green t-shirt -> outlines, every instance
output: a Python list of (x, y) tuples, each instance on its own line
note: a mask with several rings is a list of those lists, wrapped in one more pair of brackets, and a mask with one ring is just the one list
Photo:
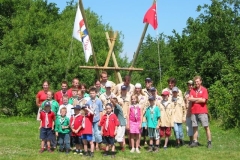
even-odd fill
[(74, 100), (78, 98), (77, 97), (73, 98), (75, 97), (71, 97), (70, 99), (69, 97), (68, 104), (69, 104), (73, 105)]
[(146, 110), (145, 116), (147, 120), (147, 127), (152, 128), (156, 128), (158, 123), (158, 121), (161, 115), (160, 110), (158, 106), (149, 107), (151, 106), (149, 106)]
[(123, 111), (121, 106), (117, 104), (114, 108), (114, 113), (117, 117), (120, 123), (120, 126), (126, 126), (126, 122), (124, 116)]
[[(55, 113), (55, 117), (57, 114), (59, 109), (59, 105), (57, 101), (53, 100), (50, 101), (51, 105), (51, 111), (52, 111)], [(41, 108), (43, 111), (44, 107), (44, 106), (47, 101), (48, 101), (50, 100), (46, 100), (41, 104)]]
[[(57, 118), (55, 122), (55, 131), (59, 133), (66, 134), (70, 133), (70, 129), (69, 126), (70, 122), (69, 118), (65, 116), (66, 117), (57, 116)], [(63, 130), (62, 126), (66, 127), (67, 125), (68, 127), (69, 128), (64, 128)]]

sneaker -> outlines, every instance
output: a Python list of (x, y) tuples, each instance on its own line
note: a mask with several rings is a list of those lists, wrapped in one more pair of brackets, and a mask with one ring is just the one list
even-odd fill
[(82, 150), (81, 152), (80, 150), (79, 155), (81, 155), (82, 157), (83, 154)]
[(167, 146), (164, 146), (163, 149), (166, 150), (167, 148)]
[(147, 151), (150, 152), (154, 151), (153, 150), (153, 147), (149, 146)]
[(192, 147), (198, 147), (198, 142), (191, 142), (193, 143), (189, 146)]
[(180, 144), (178, 142), (175, 147), (178, 148), (180, 147)]
[(75, 151), (74, 154), (79, 154), (80, 152), (79, 151)]
[(180, 143), (183, 147), (185, 144), (184, 140), (180, 139)]
[(88, 152), (84, 152), (83, 155), (85, 156), (89, 156)]
[(89, 156), (91, 157), (94, 157), (94, 153), (92, 152), (91, 151)]
[(193, 142), (191, 140), (188, 144), (189, 147)]
[(132, 153), (135, 152), (135, 148), (133, 148), (129, 151)]
[(47, 151), (50, 153), (54, 152), (49, 148)]
[(158, 147), (154, 147), (154, 152), (159, 152), (159, 148)]
[(42, 153), (46, 150), (43, 148), (41, 149), (40, 149), (39, 153)]
[(212, 148), (211, 141), (208, 141), (207, 148), (210, 148), (208, 149)]
[(105, 151), (103, 154), (103, 156), (108, 156), (109, 154), (109, 152)]
[(136, 152), (139, 153), (141, 153), (139, 149), (140, 148), (136, 148)]
[(111, 158), (115, 158), (115, 154), (117, 154), (115, 152), (111, 152)]
[(121, 151), (124, 152), (125, 150), (124, 146), (123, 148), (122, 146)]

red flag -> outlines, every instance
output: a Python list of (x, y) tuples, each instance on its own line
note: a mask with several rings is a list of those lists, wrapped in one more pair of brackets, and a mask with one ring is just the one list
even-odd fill
[(155, 31), (155, 29), (156, 29), (158, 25), (157, 18), (156, 7), (156, 3), (154, 3), (151, 7), (146, 13), (143, 20), (144, 23), (148, 23), (151, 24)]

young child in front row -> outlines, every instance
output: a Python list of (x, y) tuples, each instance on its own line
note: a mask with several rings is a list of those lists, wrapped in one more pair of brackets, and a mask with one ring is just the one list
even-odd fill
[(127, 125), (127, 129), (129, 129), (130, 136), (132, 148), (130, 152), (132, 153), (136, 151), (138, 153), (140, 153), (139, 149), (140, 143), (139, 134), (141, 134), (142, 115), (142, 109), (141, 109), (139, 104), (138, 103), (138, 99), (137, 95), (132, 95), (131, 98), (131, 104), (128, 110), (127, 118), (127, 122), (130, 122)]
[[(94, 157), (94, 151), (93, 134), (93, 129), (92, 131), (93, 122), (94, 112), (90, 109), (90, 105), (88, 104), (86, 104), (82, 106), (82, 109), (84, 109), (84, 113), (82, 125), (83, 130), (82, 131), (82, 138), (84, 146), (84, 156), (87, 156)], [(88, 153), (88, 141), (90, 145), (90, 153)]]
[(50, 147), (50, 141), (52, 140), (53, 134), (52, 130), (54, 130), (54, 127), (55, 115), (53, 111), (51, 111), (51, 104), (50, 102), (46, 102), (45, 101), (44, 106), (43, 110), (40, 113), (40, 128), (39, 126), (40, 132), (40, 139), (42, 140), (41, 143), (41, 150), (38, 152), (40, 153), (44, 152), (44, 149), (45, 141), (47, 141), (47, 148), (48, 152), (52, 152), (51, 148)]
[(66, 107), (62, 107), (60, 110), (60, 116), (58, 116), (55, 122), (55, 133), (57, 138), (58, 138), (59, 149), (60, 153), (61, 151), (62, 153), (65, 148), (66, 154), (68, 154), (70, 150), (70, 129), (69, 125), (70, 121), (68, 117), (66, 116), (67, 112), (67, 108)]
[(74, 154), (82, 154), (81, 152), (82, 138), (81, 140), (82, 130), (81, 131), (82, 126), (83, 116), (81, 114), (81, 110), (80, 112), (81, 108), (80, 105), (75, 105), (77, 106), (73, 107), (74, 111), (74, 115), (71, 116), (70, 121), (70, 126), (72, 131), (71, 136), (73, 143), (74, 145), (75, 143), (76, 149), (76, 150)]
[(115, 140), (114, 138), (117, 134), (117, 129), (119, 125), (119, 122), (116, 115), (111, 111), (113, 111), (113, 107), (111, 103), (107, 103), (105, 107), (106, 112), (107, 113), (103, 115), (100, 121), (101, 130), (101, 134), (103, 137), (103, 142), (106, 143), (106, 149), (104, 155), (104, 156), (108, 156), (109, 154), (109, 147), (113, 148), (112, 149), (111, 157), (115, 157), (115, 152), (114, 141)]
[[(160, 110), (158, 106), (156, 106), (155, 101), (155, 97), (151, 96), (147, 99), (149, 99), (149, 106), (146, 110), (145, 116), (147, 121), (148, 134), (150, 139), (149, 143), (149, 147), (148, 151), (150, 152), (155, 151), (153, 152), (158, 152), (159, 150), (159, 140), (160, 138), (159, 134), (160, 118)], [(155, 140), (155, 147), (153, 144), (153, 140)]]

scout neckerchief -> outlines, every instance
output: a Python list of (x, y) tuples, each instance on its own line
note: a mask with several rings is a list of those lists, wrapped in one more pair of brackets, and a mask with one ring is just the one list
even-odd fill
[(67, 116), (62, 117), (61, 115), (60, 119), (60, 123), (63, 128), (63, 124), (65, 120), (65, 118)]
[(95, 99), (90, 101), (92, 101), (91, 109), (94, 113), (95, 116), (96, 114), (96, 107), (97, 109), (96, 101), (96, 97)]
[(48, 115), (50, 111), (48, 112), (47, 113), (44, 109), (43, 111), (45, 112), (45, 128), (48, 128), (49, 122)]
[(74, 127), (75, 120), (78, 116), (82, 115), (80, 113), (76, 115), (73, 115), (73, 122), (72, 120), (71, 126)]
[(107, 117), (105, 126), (105, 130), (107, 130), (109, 125), (109, 120), (110, 116), (114, 113), (112, 111), (110, 114), (106, 114)]
[(85, 128), (85, 122), (86, 118), (85, 117), (89, 114), (85, 114), (83, 117), (82, 124), (82, 128)]
[(136, 122), (137, 121), (137, 117), (138, 111), (137, 110), (137, 106), (133, 105), (134, 109), (134, 114)]
[(148, 107), (150, 108), (151, 119), (152, 118), (153, 120), (154, 114), (155, 105), (153, 106)]
[(106, 94), (108, 93), (104, 93), (104, 95), (107, 101), (108, 101), (112, 98), (113, 94), (111, 92), (109, 96)]
[(84, 97), (81, 98), (81, 100), (78, 96), (77, 100), (79, 105), (82, 106), (83, 105), (82, 102), (84, 99)]

